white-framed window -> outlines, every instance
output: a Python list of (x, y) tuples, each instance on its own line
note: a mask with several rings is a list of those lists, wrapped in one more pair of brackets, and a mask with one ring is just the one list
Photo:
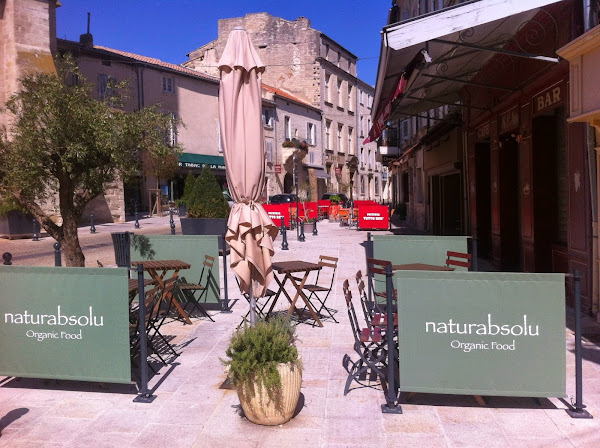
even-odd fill
[(178, 141), (177, 118), (175, 113), (171, 112), (167, 112), (166, 114), (169, 118), (169, 122), (167, 132), (166, 134), (167, 144), (172, 147), (176, 146)]
[(374, 191), (375, 195), (379, 195), (379, 178), (375, 177), (374, 184)]
[(291, 120), (289, 116), (285, 116), (284, 119), (284, 139), (290, 141), (292, 137), (291, 130)]
[(359, 179), (361, 179), (360, 186), (360, 191), (361, 195), (365, 195), (365, 184), (366, 184), (365, 180), (365, 176), (364, 175)]
[(369, 169), (372, 169), (372, 152), (369, 148), (368, 153), (368, 165)]
[(273, 142), (271, 138), (265, 140), (265, 154), (266, 162), (272, 162), (273, 160)]
[(337, 83), (337, 103), (338, 107), (343, 107), (342, 88), (342, 80), (338, 80)]
[(337, 137), (338, 143), (338, 152), (343, 152), (342, 141), (343, 126), (344, 125), (340, 124), (338, 126), (338, 133)]
[(348, 110), (350, 111), (354, 111), (353, 102), (353, 87), (349, 82), (348, 85)]
[(330, 102), (331, 104), (331, 100), (330, 85), (331, 75), (327, 73), (325, 75), (325, 87), (324, 85), (325, 91), (325, 101)]
[(310, 151), (309, 154), (309, 163), (314, 164), (315, 164), (315, 153), (312, 151)]
[(359, 97), (360, 95), (360, 104), (363, 105), (364, 103), (364, 91), (360, 90)]
[(307, 143), (310, 145), (316, 145), (316, 126), (312, 123), (307, 123)]
[(330, 150), (331, 148), (331, 126), (332, 122), (328, 120), (326, 122), (326, 148), (324, 149)]
[(273, 113), (271, 109), (267, 108), (263, 108), (262, 110), (262, 114), (263, 126), (269, 127), (272, 128), (273, 126)]
[(367, 122), (367, 133), (369, 133), (371, 129), (371, 121), (370, 117), (368, 117)]
[(364, 166), (364, 148), (361, 148), (360, 151), (360, 160), (361, 168), (365, 167)]
[(353, 154), (354, 152), (353, 147), (354, 149), (353, 140), (353, 129), (352, 127), (348, 127), (348, 134), (347, 138), (348, 142), (348, 152), (349, 154)]
[(360, 136), (361, 138), (364, 137), (364, 117), (362, 116), (360, 116)]
[(174, 91), (174, 82), (173, 78), (165, 76), (163, 76), (162, 79), (162, 89), (163, 93), (173, 93)]

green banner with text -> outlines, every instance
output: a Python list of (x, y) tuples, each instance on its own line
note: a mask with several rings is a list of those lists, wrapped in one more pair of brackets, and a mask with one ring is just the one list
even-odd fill
[(393, 275), (398, 298), (400, 385), (401, 391), (438, 393), (535, 397), (564, 397), (566, 393), (565, 284), (564, 274), (484, 273), (398, 271)]
[(0, 266), (0, 284), (2, 288), (2, 299), (0, 303), (0, 375), (6, 376), (44, 378), (122, 383), (131, 383), (129, 329), (128, 275), (127, 269), (30, 267), (15, 266)]

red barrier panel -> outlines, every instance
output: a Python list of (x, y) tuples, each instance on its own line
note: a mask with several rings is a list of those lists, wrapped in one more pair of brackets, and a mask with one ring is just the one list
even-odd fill
[(304, 207), (302, 203), (299, 204), (299, 217), (300, 219), (304, 219), (305, 215), (305, 210), (308, 217), (308, 218), (312, 218), (316, 219), (317, 218), (318, 208), (317, 202), (304, 202)]
[(290, 207), (290, 203), (285, 203), (281, 204), (264, 204), (263, 207), (273, 221), (276, 226), (279, 227), (281, 226), (281, 218), (284, 218), (285, 226), (289, 228), (290, 226), (290, 213), (289, 211)]
[(364, 205), (378, 205), (377, 203), (371, 200), (355, 200), (354, 202), (354, 206), (357, 207)]
[(379, 205), (361, 205), (359, 209), (358, 223), (359, 229), (368, 229), (389, 230), (389, 224), (388, 207)]

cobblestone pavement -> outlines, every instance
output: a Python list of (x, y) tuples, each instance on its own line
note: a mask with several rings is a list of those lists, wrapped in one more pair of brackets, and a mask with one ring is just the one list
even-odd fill
[[(136, 387), (67, 381), (0, 378), (0, 447), (249, 447), (290, 446), (487, 447), (600, 447), (600, 354), (597, 325), (587, 319), (584, 333), (589, 337), (584, 343), (584, 401), (595, 418), (591, 420), (573, 420), (565, 413), (566, 402), (555, 398), (539, 401), (526, 398), (490, 397), (485, 407), (478, 406), (472, 396), (417, 394), (410, 402), (402, 401), (403, 415), (383, 415), (379, 409), (385, 398), (379, 389), (355, 388), (346, 396), (342, 395), (346, 374), (342, 366), (342, 355), (353, 353), (351, 332), (341, 288), (344, 279), (353, 277), (356, 271), (365, 267), (364, 241), (367, 233), (339, 227), (336, 223), (319, 223), (319, 236), (306, 235), (306, 243), (297, 243), (294, 231), (289, 233), (290, 251), (279, 251), (281, 241), (277, 239), (275, 261), (298, 259), (316, 261), (321, 254), (339, 257), (338, 273), (328, 305), (340, 311), (336, 314), (340, 323), (326, 322), (323, 328), (298, 325), (298, 344), (304, 363), (301, 408), (293, 420), (280, 427), (255, 426), (240, 416), (236, 391), (219, 388), (226, 378), (218, 358), (223, 357), (230, 335), (247, 309), (247, 303), (236, 290), (233, 275), (229, 269), (229, 293), (233, 303), (233, 314), (211, 311), (215, 323), (202, 319), (193, 319), (193, 325), (183, 325), (178, 321), (170, 322), (163, 333), (174, 337), (181, 354), (171, 366), (161, 368), (150, 384), (157, 399), (151, 404), (133, 403)], [(98, 234), (90, 236), (88, 227), (80, 230), (87, 266), (115, 263), (109, 232), (133, 230), (133, 223), (97, 226)], [(52, 239), (40, 241), (0, 241), (0, 252), (13, 252), (15, 265), (53, 265)], [(567, 354), (567, 392), (574, 396), (574, 365), (572, 325), (566, 326)], [(168, 218), (143, 219), (141, 232), (169, 234)]]

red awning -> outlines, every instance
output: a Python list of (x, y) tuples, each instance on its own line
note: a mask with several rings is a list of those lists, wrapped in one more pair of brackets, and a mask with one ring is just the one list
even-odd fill
[(403, 72), (393, 94), (386, 103), (385, 106), (378, 115), (374, 123), (369, 131), (367, 139), (362, 143), (365, 144), (375, 141), (380, 138), (385, 127), (387, 120), (390, 116), (392, 111), (392, 103), (404, 90), (406, 84), (407, 83)]

